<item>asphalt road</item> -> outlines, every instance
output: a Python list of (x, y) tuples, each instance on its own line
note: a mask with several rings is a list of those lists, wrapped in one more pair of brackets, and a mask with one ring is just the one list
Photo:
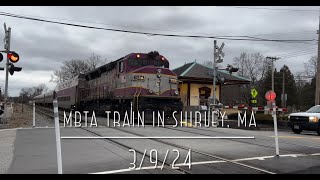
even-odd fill
[[(138, 173), (146, 174), (175, 173), (236, 174), (293, 173), (320, 173), (320, 137), (313, 132), (304, 132), (299, 135), (284, 131), (279, 132), (280, 157), (275, 157), (274, 136), (273, 131), (246, 130), (226, 128), (196, 128), (184, 127), (174, 128), (170, 126), (166, 128), (148, 126), (144, 127), (118, 128), (96, 127), (86, 128), (61, 128), (61, 137), (74, 137), (74, 139), (62, 139), (62, 151), (63, 173)], [(14, 145), (13, 158), (7, 173), (15, 174), (42, 173), (57, 173), (57, 164), (54, 128), (31, 128), (29, 129), (17, 129)], [(92, 137), (125, 137), (159, 136), (176, 137), (173, 139), (76, 139), (76, 137)], [(254, 139), (201, 139), (201, 137), (219, 137), (254, 137)], [(130, 169), (134, 160), (134, 154), (128, 150), (133, 149), (137, 152), (136, 161), (136, 169)], [(182, 137), (200, 137), (197, 139), (187, 139)], [(156, 170), (154, 161), (157, 156), (158, 161)], [(178, 170), (172, 169), (173, 161)], [(153, 148), (151, 162), (149, 155)], [(166, 163), (161, 170), (164, 158)], [(144, 161), (139, 169), (142, 158)], [(191, 162), (191, 168), (189, 168), (188, 162)], [(189, 148), (191, 153), (188, 160)], [(146, 151), (145, 156), (142, 154)]]

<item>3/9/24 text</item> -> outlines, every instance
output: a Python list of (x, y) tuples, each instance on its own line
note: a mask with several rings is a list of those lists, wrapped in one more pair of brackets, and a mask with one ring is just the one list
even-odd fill
[[(128, 149), (130, 150), (128, 151), (133, 153), (133, 162), (129, 164), (132, 165), (128, 168), (131, 169), (135, 169), (139, 170), (144, 167), (142, 167), (144, 162), (147, 161), (152, 164), (153, 164), (152, 168), (156, 169), (157, 168), (163, 169), (166, 164), (167, 168), (169, 165), (171, 169), (176, 169), (180, 168), (177, 166), (188, 166), (189, 169), (191, 169), (192, 162), (191, 160), (191, 156), (192, 152), (190, 148), (184, 158), (180, 154), (180, 152), (178, 149), (166, 150), (165, 155), (161, 155), (163, 156), (161, 159), (159, 151), (155, 149), (148, 150), (145, 149), (143, 153), (141, 152), (137, 152), (137, 151), (133, 149)], [(137, 154), (143, 155), (142, 156), (137, 167)], [(177, 162), (181, 157), (185, 159), (183, 163), (177, 164)]]

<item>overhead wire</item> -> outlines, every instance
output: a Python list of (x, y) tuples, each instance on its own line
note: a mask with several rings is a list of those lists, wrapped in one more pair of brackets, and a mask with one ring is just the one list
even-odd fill
[[(165, 29), (153, 28), (145, 27), (141, 27), (129, 25), (117, 25), (104, 23), (100, 22), (86, 21), (82, 20), (78, 20), (62, 18), (51, 17), (39, 16), (32, 15), (20, 14), (20, 16), (25, 16), (34, 17), (51, 19), (68, 21), (73, 22), (78, 22), (92, 24), (97, 24), (110, 26), (117, 27), (121, 27), (139, 29), (146, 29), (160, 31), (174, 32), (187, 33), (199, 34), (204, 35), (208, 35), (213, 36), (213, 34), (209, 33), (197, 32), (193, 32), (181, 31)], [(230, 36), (232, 35), (223, 36), (219, 35), (222, 37), (247, 37), (258, 38), (252, 36), (269, 36), (283, 34), (287, 35), (294, 34), (315, 34), (316, 36), (316, 31), (310, 30), (308, 31), (300, 31), (292, 32), (274, 33), (267, 33), (252, 35), (236, 35)], [(0, 12), (3, 13), (5, 12)]]
[(309, 9), (311, 10), (305, 9), (293, 9), (277, 8), (272, 8), (256, 7), (246, 7), (230, 6), (222, 6), (224, 7), (237, 8), (250, 9), (263, 10), (267, 10), (282, 11), (293, 11), (308, 12), (318, 12), (319, 14), (319, 10), (315, 10)]
[[(218, 39), (231, 40), (252, 41), (269, 41), (274, 42), (295, 43), (299, 43), (312, 42), (316, 40), (314, 39), (303, 39), (305, 40), (297, 39), (294, 40), (290, 39), (267, 39), (254, 37), (246, 36), (212, 36), (192, 35), (171, 34), (158, 33), (148, 32), (135, 31), (119, 29), (109, 28), (98, 27), (85, 25), (55, 21), (48, 20), (18, 15), (4, 12), (0, 12), (0, 15), (5, 16), (17, 18), (25, 19), (44, 22), (57, 24), (71, 26), (85, 28), (101, 30), (105, 30), (110, 31), (128, 33), (137, 34), (148, 35), (157, 36), (178, 37), (200, 38)], [(235, 38), (230, 38), (233, 37)]]

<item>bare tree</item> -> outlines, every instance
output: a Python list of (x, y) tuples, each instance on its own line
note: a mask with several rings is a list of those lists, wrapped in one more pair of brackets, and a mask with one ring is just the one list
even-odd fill
[(240, 56), (234, 58), (234, 62), (233, 65), (239, 68), (237, 74), (240, 76), (250, 79), (251, 82), (250, 85), (243, 85), (242, 90), (243, 96), (248, 103), (250, 99), (250, 91), (253, 86), (259, 88), (260, 88), (262, 81), (262, 79), (266, 76), (270, 66), (270, 62), (267, 61), (261, 53), (255, 53), (249, 54), (245, 52), (241, 52)]
[(86, 62), (90, 68), (94, 69), (103, 64), (107, 63), (107, 59), (101, 59), (101, 57), (100, 56), (93, 53), (92, 54), (86, 61)]
[(105, 59), (103, 60), (99, 57), (101, 56), (95, 55), (94, 52), (91, 56), (85, 59), (73, 59), (66, 61), (64, 61), (62, 66), (61, 66), (59, 70), (53, 71), (55, 72), (51, 75), (51, 79), (50, 82), (54, 82), (59, 83), (75, 77), (81, 73), (86, 73), (90, 71), (107, 62), (107, 60)]
[(297, 90), (298, 95), (301, 95), (302, 89), (305, 85), (306, 85), (307, 81), (305, 77), (304, 72), (298, 72), (294, 77), (295, 79)]
[(45, 84), (42, 83), (37, 86), (32, 87), (28, 88), (22, 88), (20, 92), (20, 95), (18, 96), (22, 97), (27, 100), (31, 100), (34, 97), (44, 93), (47, 92), (48, 88)]
[(310, 76), (312, 77), (316, 75), (317, 67), (317, 56), (313, 56), (308, 60), (309, 61), (304, 63), (305, 73), (306, 76)]
[(37, 85), (39, 86), (33, 87), (33, 95), (35, 96), (39, 95), (43, 93), (46, 93), (48, 89), (46, 85), (42, 83), (42, 84)]
[(264, 78), (265, 77), (268, 70), (269, 64), (265, 59), (263, 55), (259, 53), (247, 54), (246, 52), (242, 52), (239, 57), (235, 57), (233, 65), (239, 68), (238, 73), (239, 76), (245, 77), (250, 79), (252, 84), (260, 83), (260, 80)]

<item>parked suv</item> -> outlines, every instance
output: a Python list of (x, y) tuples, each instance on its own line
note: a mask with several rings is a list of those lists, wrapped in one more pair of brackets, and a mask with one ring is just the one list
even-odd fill
[(292, 113), (288, 116), (288, 125), (292, 130), (295, 133), (299, 134), (304, 130), (317, 131), (318, 135), (320, 135), (320, 128), (319, 124), (320, 112), (320, 105), (317, 105), (312, 107), (308, 110), (306, 112)]

